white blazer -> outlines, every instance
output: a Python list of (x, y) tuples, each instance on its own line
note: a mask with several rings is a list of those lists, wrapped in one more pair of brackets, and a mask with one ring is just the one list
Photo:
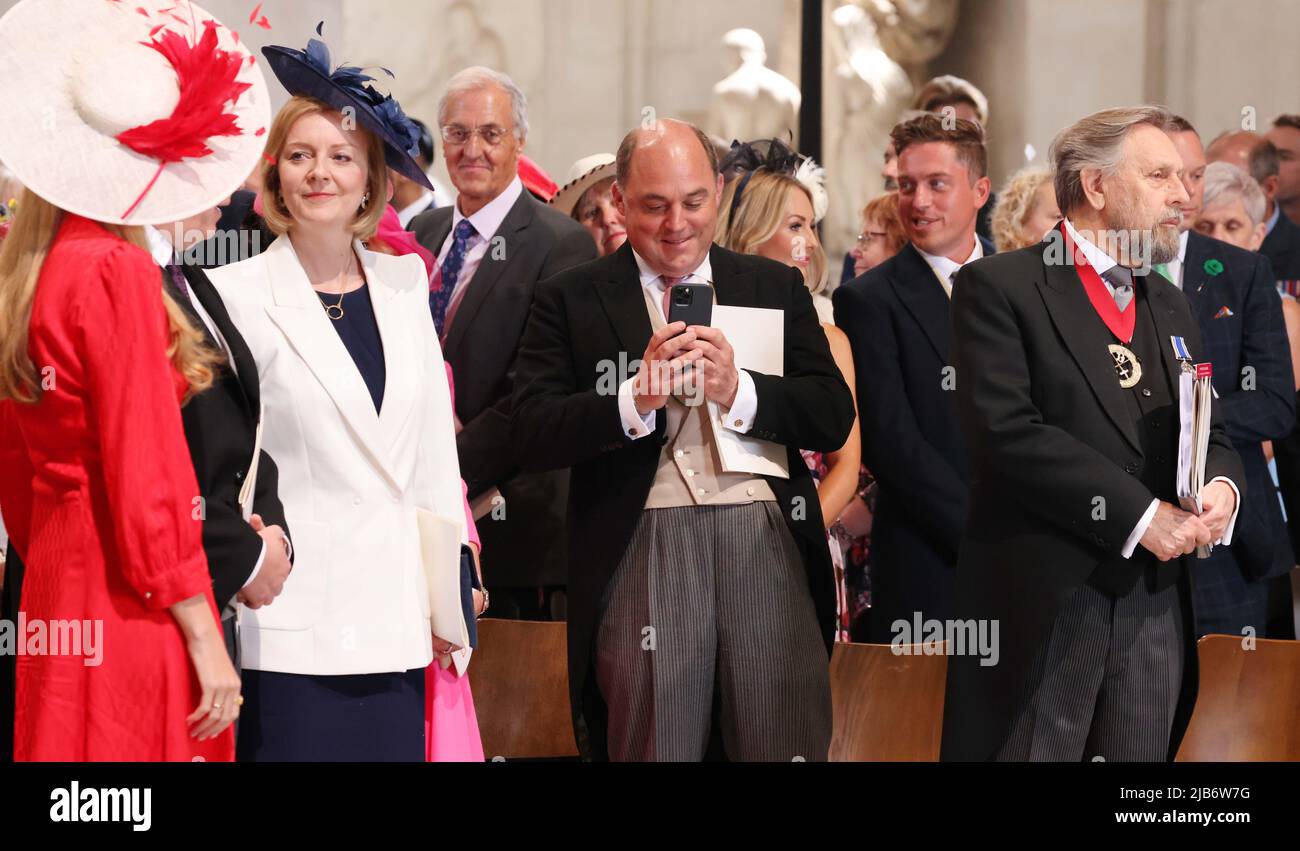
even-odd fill
[(395, 257), (371, 252), (356, 243), (383, 346), (386, 379), (381, 411), (377, 414), (364, 381), (306, 277), (288, 236), (279, 237), (261, 256), (207, 272), (257, 363), (264, 407), (263, 446), (279, 467), (279, 491), (294, 548), (294, 566), (281, 595), (270, 605), (254, 611), (240, 606), (240, 639), (245, 668), (310, 675), (336, 675), (402, 671), (427, 666), (433, 658), (428, 605), (416, 513), (419, 507), (456, 523), (466, 540), (463, 502), (450, 397), (441, 352), (429, 310), (427, 275), (418, 256)]

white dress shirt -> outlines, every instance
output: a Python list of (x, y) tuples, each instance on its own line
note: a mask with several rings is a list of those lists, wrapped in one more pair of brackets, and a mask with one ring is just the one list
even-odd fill
[[(1086, 238), (1080, 235), (1069, 220), (1065, 218), (1065, 226), (1071, 239), (1081, 250), (1090, 266), (1101, 276), (1115, 266), (1117, 262)], [(1123, 558), (1130, 558), (1155, 516), (1159, 505), (1159, 499), (1153, 499), (1126, 541), (1122, 552)], [(1227, 477), (1215, 477), (1209, 482), (1222, 481), (1231, 486), (1236, 498), (1235, 508), (1221, 540), (1214, 543), (1227, 545), (1231, 543), (1238, 512), (1241, 506), (1241, 498), (1239, 488)], [(1111, 294), (1114, 295), (1114, 288), (1105, 277), (1101, 277)], [(1181, 235), (1182, 247), (1185, 252), (1187, 232)]]
[(463, 216), (458, 201), (453, 208), (452, 225), (438, 255), (438, 262), (440, 269), (444, 265), (453, 245), (456, 227), (467, 217), (476, 232), (470, 239), (468, 248), (454, 289), (449, 299), (444, 326), (444, 334), (449, 327), (470, 282), (491, 246), (492, 241), (506, 216), (524, 191), (522, 183), (517, 175), (504, 191), (470, 216)]
[(928, 254), (917, 247), (918, 251), (937, 276), (947, 295), (951, 298), (952, 292), (952, 277), (955, 272), (965, 265), (983, 257), (982, 244), (976, 235), (973, 249), (969, 257), (960, 264), (945, 256)]
[[(741, 434), (747, 433), (752, 427), (757, 405), (756, 390), (751, 376), (744, 369), (738, 369), (738, 385), (734, 402), (724, 418), (724, 427)], [(633, 385), (635, 380), (634, 376), (622, 383), (618, 391), (620, 416), (625, 434), (634, 440), (642, 438), (656, 430), (657, 411), (652, 411), (642, 418), (636, 410)], [(633, 253), (638, 269), (640, 282), (666, 324), (668, 319), (663, 314), (662, 302), (667, 286), (661, 275), (653, 270), (634, 249)], [(681, 283), (702, 283), (712, 285), (711, 263), (707, 252), (702, 263), (691, 273)]]
[[(154, 226), (144, 226), (144, 230), (154, 261), (165, 270), (167, 266), (179, 262), (173, 244)], [(232, 372), (238, 375), (228, 343), (220, 333), (211, 317), (198, 299), (191, 296), (190, 303), (212, 336), (218, 343)], [(260, 572), (266, 553), (266, 544), (263, 540), (262, 548), (252, 571), (242, 587), (246, 587), (254, 581)]]

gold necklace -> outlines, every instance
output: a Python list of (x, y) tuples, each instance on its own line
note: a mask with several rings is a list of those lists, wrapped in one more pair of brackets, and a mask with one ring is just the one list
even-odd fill
[(349, 245), (349, 259), (346, 267), (341, 276), (343, 280), (339, 294), (339, 299), (337, 303), (332, 305), (322, 302), (322, 305), (327, 315), (332, 321), (337, 322), (344, 318), (345, 314), (343, 303), (347, 282), (347, 274), (350, 270), (352, 266), (352, 249)]
[(336, 322), (344, 318), (345, 312), (342, 306), (344, 296), (344, 292), (339, 292), (339, 301), (335, 304), (331, 305), (322, 303), (328, 317), (332, 320)]

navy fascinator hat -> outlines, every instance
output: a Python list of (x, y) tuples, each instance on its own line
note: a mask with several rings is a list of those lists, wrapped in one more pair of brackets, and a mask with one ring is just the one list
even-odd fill
[[(319, 39), (310, 39), (305, 51), (274, 45), (264, 47), (262, 52), (276, 77), (291, 95), (314, 98), (345, 114), (354, 114), (359, 124), (382, 139), (387, 166), (432, 191), (433, 186), (414, 158), (419, 154), (420, 131), (404, 113), (396, 100), (375, 90), (370, 84), (376, 79), (357, 67), (342, 65), (333, 69), (328, 47)], [(322, 34), (323, 22), (315, 29), (318, 35)], [(380, 68), (392, 78), (392, 71)]]

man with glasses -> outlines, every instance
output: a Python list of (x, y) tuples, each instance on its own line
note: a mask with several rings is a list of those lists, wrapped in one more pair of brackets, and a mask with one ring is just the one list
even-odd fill
[(443, 155), (458, 196), (455, 205), (419, 214), (409, 226), (423, 246), (438, 258), (442, 285), (430, 292), (430, 305), (447, 361), (455, 371), (455, 412), (463, 426), (458, 435), (459, 463), (479, 516), (478, 527), (483, 543), (483, 571), (496, 614), (527, 619), (563, 619), (565, 568), (563, 534), (568, 472), (520, 475), (509, 434), (509, 403), (513, 388), (514, 363), (536, 283), (596, 256), (591, 238), (580, 224), (540, 203), (524, 190), (517, 172), (528, 131), (526, 96), (507, 75), (484, 67), (471, 67), (453, 76), (437, 108)]

